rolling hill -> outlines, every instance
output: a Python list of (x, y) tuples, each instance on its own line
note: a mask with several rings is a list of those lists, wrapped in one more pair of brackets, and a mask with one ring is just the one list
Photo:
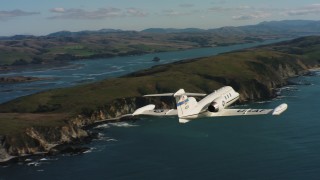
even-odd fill
[(316, 35), (320, 33), (320, 21), (292, 20), (290, 21), (279, 21), (263, 22), (256, 25), (233, 27), (225, 27), (214, 29), (205, 30), (194, 28), (180, 29), (164, 28), (152, 28), (144, 30), (140, 32), (134, 31), (126, 31), (110, 29), (104, 29), (96, 31), (84, 31), (76, 32), (62, 31), (43, 36), (18, 35), (10, 37), (0, 37), (0, 66), (18, 66), (39, 64), (62, 63), (72, 60), (82, 59), (103, 58), (118, 56), (136, 55), (150, 53), (168, 51), (173, 51), (186, 49), (237, 44), (254, 42), (269, 39), (295, 37), (310, 35)]

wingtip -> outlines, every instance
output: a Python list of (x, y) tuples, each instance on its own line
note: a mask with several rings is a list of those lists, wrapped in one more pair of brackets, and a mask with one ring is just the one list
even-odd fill
[(191, 120), (183, 119), (179, 118), (179, 123), (184, 123), (182, 124), (187, 123)]
[(279, 115), (283, 113), (283, 112), (287, 110), (288, 106), (286, 103), (284, 103), (278, 106), (273, 110), (272, 115)]

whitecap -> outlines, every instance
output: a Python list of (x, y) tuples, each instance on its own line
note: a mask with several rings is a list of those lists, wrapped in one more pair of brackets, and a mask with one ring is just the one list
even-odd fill
[(98, 140), (100, 141), (113, 142), (119, 141), (117, 140), (116, 139), (104, 136), (101, 136), (101, 138), (100, 136)]
[(29, 158), (28, 158), (24, 160), (26, 161), (24, 162), (31, 162), (33, 160)]
[(105, 137), (105, 134), (101, 133), (98, 133), (98, 138)]
[(113, 138), (110, 138), (106, 140), (109, 142), (112, 141), (112, 142), (116, 142), (119, 141)]
[(116, 127), (135, 127), (139, 125), (137, 125), (131, 124), (127, 122), (117, 122), (115, 123), (109, 123), (109, 125)]
[(259, 101), (255, 103), (260, 104), (270, 103), (272, 101)]
[(26, 164), (29, 166), (36, 166), (34, 167), (40, 166), (40, 163), (38, 162), (31, 162)]
[(88, 150), (83, 152), (84, 154), (91, 153), (92, 152), (92, 148), (91, 148)]
[(54, 161), (58, 160), (58, 158), (42, 158), (38, 161)]
[(107, 124), (103, 124), (99, 125), (93, 128), (96, 129), (105, 129), (111, 127)]

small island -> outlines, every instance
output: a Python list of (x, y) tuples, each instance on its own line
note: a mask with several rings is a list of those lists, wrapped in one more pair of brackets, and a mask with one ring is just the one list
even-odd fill
[(157, 57), (154, 57), (152, 61), (157, 62), (161, 61), (160, 60), (160, 58), (156, 56)]

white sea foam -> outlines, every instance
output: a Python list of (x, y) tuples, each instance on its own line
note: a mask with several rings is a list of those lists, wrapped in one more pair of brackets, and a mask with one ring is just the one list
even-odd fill
[(110, 142), (114, 142), (119, 141), (113, 138), (109, 137), (108, 137), (104, 134), (102, 133), (98, 133), (98, 137), (97, 141), (103, 141)]
[(54, 161), (58, 160), (58, 158), (42, 158), (38, 161)]
[(114, 142), (115, 142), (119, 141), (113, 138), (109, 138), (105, 141), (111, 142), (109, 141)]
[(92, 148), (88, 149), (89, 150), (82, 152), (85, 154), (93, 152), (94, 148)]
[(118, 122), (114, 123), (109, 123), (110, 126), (119, 127), (127, 127), (125, 128), (131, 127), (135, 127), (139, 125), (137, 125), (131, 124), (127, 122)]
[(112, 142), (114, 142), (119, 141), (113, 138), (108, 137), (103, 134), (104, 135), (99, 136), (98, 140), (101, 141)]
[[(138, 125), (127, 123), (129, 122), (118, 122), (114, 123), (111, 123), (101, 124), (93, 128), (96, 129), (107, 129), (111, 127), (123, 127), (127, 128), (132, 127), (137, 127)], [(100, 136), (100, 133), (99, 134)]]
[(42, 165), (38, 162), (37, 161), (33, 162), (27, 163), (28, 166), (35, 166), (36, 167)]
[(270, 103), (272, 101), (260, 101), (255, 103), (260, 104)]
[(298, 86), (288, 86), (280, 88), (281, 91), (293, 91), (300, 90), (296, 87)]
[[(99, 125), (93, 128), (96, 129), (106, 129), (111, 127), (107, 124), (102, 124), (100, 125)], [(99, 134), (100, 134), (100, 133), (99, 132)]]
[(24, 162), (31, 162), (33, 160), (29, 158), (28, 158), (24, 160), (26, 161)]

